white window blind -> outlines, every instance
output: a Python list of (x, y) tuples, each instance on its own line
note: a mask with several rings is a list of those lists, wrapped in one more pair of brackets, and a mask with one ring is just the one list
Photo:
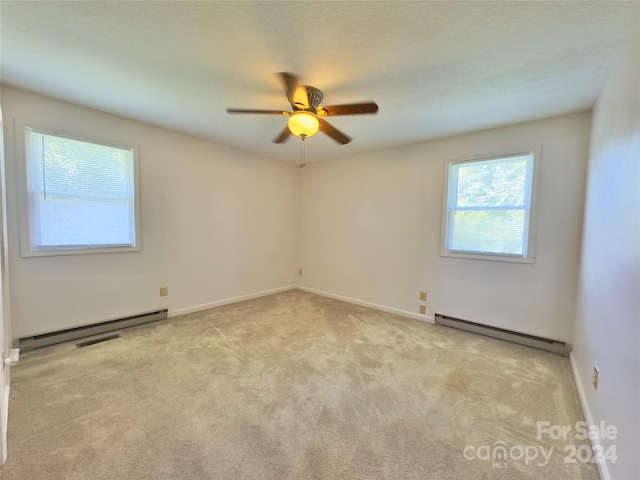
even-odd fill
[(455, 253), (499, 256), (521, 258), (529, 258), (529, 247), (534, 153), (532, 152), (502, 157), (450, 163), (449, 167), (445, 219), (444, 253)]
[(133, 148), (108, 145), (26, 128), (27, 190), (29, 201), (29, 242), (31, 251), (45, 250), (117, 247), (131, 247), (136, 245), (135, 173)]

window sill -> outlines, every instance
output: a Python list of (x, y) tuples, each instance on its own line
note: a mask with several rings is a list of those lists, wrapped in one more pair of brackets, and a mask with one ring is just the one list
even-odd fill
[(441, 251), (440, 256), (443, 257), (458, 258), (474, 260), (494, 261), (503, 262), (527, 264), (533, 264), (535, 260), (531, 257), (524, 257), (513, 255), (487, 254), (481, 253), (462, 252), (445, 251)]
[(103, 247), (85, 248), (87, 247), (75, 248), (45, 249), (23, 252), (21, 252), (21, 257), (25, 258), (32, 257), (62, 256), (71, 255), (103, 254), (112, 253), (119, 253), (138, 252), (142, 250), (141, 246), (124, 246), (122, 247)]

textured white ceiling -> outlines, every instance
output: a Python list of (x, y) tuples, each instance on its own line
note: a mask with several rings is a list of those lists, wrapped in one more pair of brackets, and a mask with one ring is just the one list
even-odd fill
[(342, 147), (321, 133), (305, 142), (308, 162), (588, 109), (594, 104), (624, 35), (640, 26), (640, 2), (368, 2), (359, 2), (78, 1), (0, 1), (0, 79), (5, 83), (198, 136), (250, 152), (296, 162), (300, 154), (299, 140), (293, 137), (284, 145), (270, 143), (286, 124), (286, 116), (228, 115), (225, 107), (290, 109), (276, 72), (290, 71), (324, 92), (324, 105), (373, 100), (381, 107), (377, 115), (330, 117), (330, 123), (354, 138), (350, 144)]

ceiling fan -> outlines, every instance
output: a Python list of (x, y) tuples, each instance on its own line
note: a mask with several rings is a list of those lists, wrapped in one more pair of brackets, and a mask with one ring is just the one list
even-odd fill
[(324, 118), (328, 116), (366, 114), (372, 114), (378, 112), (378, 105), (372, 101), (359, 103), (328, 106), (319, 106), (324, 94), (318, 89), (314, 87), (300, 84), (295, 74), (284, 72), (279, 73), (284, 85), (287, 98), (293, 111), (249, 109), (228, 108), (227, 113), (269, 114), (289, 116), (288, 124), (272, 142), (277, 143), (283, 143), (293, 134), (303, 139), (310, 137), (321, 131), (337, 142), (344, 145), (350, 142), (351, 138), (331, 125)]

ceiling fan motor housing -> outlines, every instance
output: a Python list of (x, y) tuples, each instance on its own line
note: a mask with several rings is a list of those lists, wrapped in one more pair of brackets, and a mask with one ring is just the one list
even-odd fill
[(308, 103), (308, 107), (299, 103), (294, 103), (293, 96), (294, 92), (287, 92), (287, 97), (292, 106), (297, 110), (308, 110), (315, 111), (320, 104), (323, 98), (323, 93), (318, 89), (314, 87), (310, 86), (305, 86), (302, 88), (305, 88), (307, 93)]

